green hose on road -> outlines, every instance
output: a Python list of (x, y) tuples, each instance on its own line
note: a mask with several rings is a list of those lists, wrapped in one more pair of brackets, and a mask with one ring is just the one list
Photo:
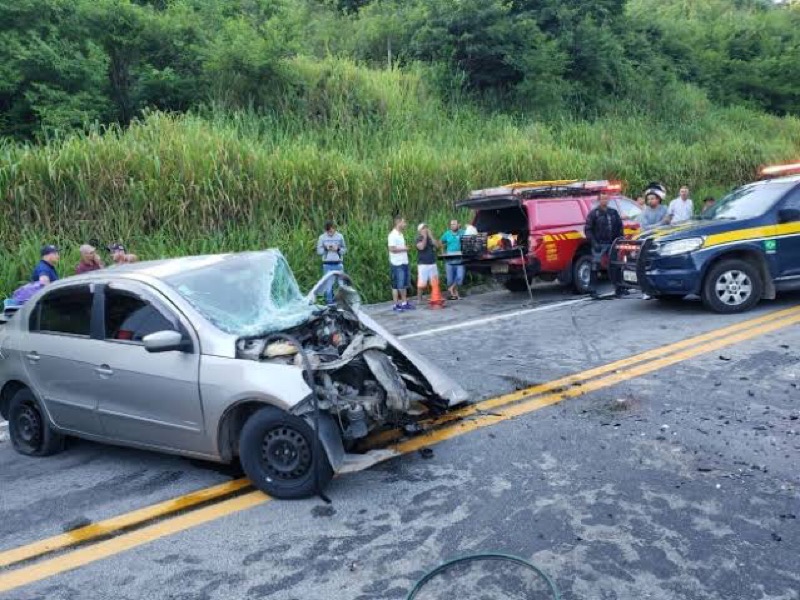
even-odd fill
[(420, 579), (416, 583), (405, 600), (414, 600), (419, 592), (425, 584), (438, 575), (455, 565), (470, 562), (486, 560), (499, 560), (515, 563), (535, 572), (537, 576), (545, 581), (552, 595), (553, 600), (560, 600), (560, 595), (557, 587), (547, 574), (537, 567), (528, 561), (516, 556), (499, 553), (488, 552), (469, 555), (459, 557), (446, 561), (427, 573)]

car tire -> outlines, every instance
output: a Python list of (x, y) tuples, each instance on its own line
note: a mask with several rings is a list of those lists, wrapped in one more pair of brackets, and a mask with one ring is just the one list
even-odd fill
[(16, 393), (11, 400), (9, 408), (9, 435), (14, 449), (19, 453), (24, 455), (41, 457), (56, 454), (64, 449), (64, 436), (53, 429), (50, 424), (47, 417), (33, 393), (28, 388), (23, 388)]
[(753, 263), (738, 259), (728, 259), (720, 262), (713, 266), (707, 274), (703, 284), (702, 299), (705, 306), (716, 313), (730, 314), (743, 312), (752, 308), (761, 300), (763, 293), (763, 282), (758, 268)]
[(590, 275), (592, 264), (592, 258), (590, 254), (580, 254), (574, 260), (572, 266), (572, 285), (577, 294), (588, 294), (591, 290), (590, 279)]
[[(239, 441), (239, 452), (241, 464), (247, 476), (258, 489), (273, 497), (283, 499), (296, 499), (310, 497), (318, 492), (314, 474), (314, 432), (304, 419), (268, 405), (252, 414), (244, 424)], [(333, 476), (333, 470), (326, 454), (320, 443), (320, 455), (316, 461), (320, 491), (326, 488)]]
[(528, 292), (528, 287), (527, 283), (524, 278), (512, 278), (504, 281), (503, 285), (508, 291), (516, 293), (521, 292)]

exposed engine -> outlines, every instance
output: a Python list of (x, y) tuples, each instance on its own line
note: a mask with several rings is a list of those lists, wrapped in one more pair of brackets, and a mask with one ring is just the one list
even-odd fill
[[(301, 343), (311, 366), (314, 389), (319, 399), (320, 408), (332, 414), (339, 422), (344, 439), (351, 442), (368, 435), (371, 430), (388, 423), (403, 422), (409, 415), (420, 414), (427, 409), (419, 403), (426, 403), (433, 407), (439, 399), (415, 367), (380, 336), (364, 326), (354, 314), (347, 310), (332, 308), (321, 309), (315, 317), (297, 328), (285, 331)], [(303, 356), (293, 344), (282, 340), (270, 341), (268, 337), (242, 340), (237, 341), (237, 358), (293, 365), (303, 369)]]

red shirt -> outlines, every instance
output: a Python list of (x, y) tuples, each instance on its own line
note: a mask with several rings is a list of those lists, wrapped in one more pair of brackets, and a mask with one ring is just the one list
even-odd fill
[(81, 261), (76, 265), (75, 272), (76, 276), (77, 275), (93, 271), (98, 270), (103, 267), (96, 262), (88, 263)]

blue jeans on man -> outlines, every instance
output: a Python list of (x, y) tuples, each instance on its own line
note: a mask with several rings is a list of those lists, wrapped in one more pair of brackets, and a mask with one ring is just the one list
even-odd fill
[[(334, 304), (334, 291), (333, 293), (335, 278), (331, 278), (326, 284), (323, 290), (325, 298), (327, 304), (331, 305)], [(323, 276), (331, 272), (343, 272), (344, 270), (342, 261), (337, 263), (323, 263)]]

